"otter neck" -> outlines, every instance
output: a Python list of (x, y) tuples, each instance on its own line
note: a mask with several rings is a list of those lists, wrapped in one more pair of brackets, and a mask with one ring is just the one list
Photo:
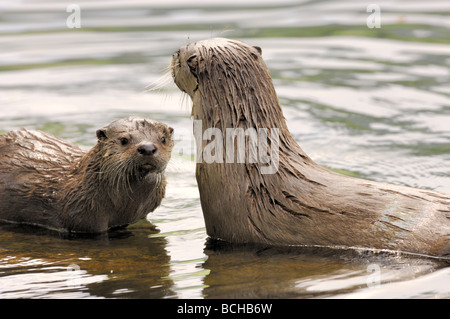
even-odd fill
[(192, 98), (193, 102), (192, 115), (194, 119), (202, 121), (202, 133), (209, 128), (219, 128), (225, 134), (226, 128), (243, 128), (244, 130), (249, 128), (260, 129), (279, 129), (280, 148), (286, 154), (298, 154), (306, 162), (311, 163), (313, 162), (298, 144), (292, 136), (289, 131), (270, 76), (266, 73), (262, 74), (262, 78), (257, 79), (255, 86), (250, 88), (241, 86), (235, 84), (231, 87), (224, 85), (219, 87), (206, 85), (202, 86), (196, 91)]

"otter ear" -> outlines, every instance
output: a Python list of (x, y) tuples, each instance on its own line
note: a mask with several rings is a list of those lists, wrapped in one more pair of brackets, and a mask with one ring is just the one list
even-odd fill
[(106, 133), (106, 129), (104, 128), (100, 129), (99, 128), (96, 132), (97, 137), (99, 141), (104, 140), (107, 138)]
[(262, 57), (262, 51), (261, 47), (257, 46), (253, 46), (258, 52)]

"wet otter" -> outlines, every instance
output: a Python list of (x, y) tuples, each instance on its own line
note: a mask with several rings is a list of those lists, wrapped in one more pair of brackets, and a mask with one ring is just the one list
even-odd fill
[(116, 121), (97, 131), (98, 143), (89, 151), (85, 151), (50, 134), (38, 131), (31, 131), (24, 129), (10, 132), (0, 137), (0, 221), (37, 225), (61, 231), (92, 233), (104, 232), (112, 228), (125, 226), (143, 218), (159, 206), (165, 194), (166, 179), (164, 171), (171, 156), (173, 129), (161, 123), (149, 120), (130, 117)]
[[(174, 54), (171, 65), (173, 79), (177, 86), (191, 97), (193, 103), (192, 116), (202, 122), (202, 135), (208, 128), (215, 128), (225, 132), (227, 128), (279, 128), (278, 154), (279, 158), (279, 169), (273, 174), (262, 174), (263, 163), (228, 163), (224, 160), (211, 163), (201, 162), (197, 164), (196, 175), (207, 232), (210, 237), (236, 243), (260, 243), (272, 245), (302, 245), (385, 249), (437, 256), (450, 255), (450, 196), (433, 191), (416, 189), (348, 177), (328, 170), (315, 163), (300, 147), (289, 132), (268, 70), (261, 56), (261, 49), (238, 41), (218, 38), (196, 42), (183, 47)], [(271, 137), (267, 143), (275, 146), (277, 141)], [(200, 150), (205, 150), (205, 141), (201, 142)]]

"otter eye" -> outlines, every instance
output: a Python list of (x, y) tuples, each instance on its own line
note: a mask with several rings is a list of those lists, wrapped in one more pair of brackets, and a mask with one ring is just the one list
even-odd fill
[(161, 143), (166, 144), (166, 138), (164, 137), (161, 138)]
[(121, 144), (123, 145), (127, 145), (129, 141), (127, 138), (121, 138), (119, 139)]

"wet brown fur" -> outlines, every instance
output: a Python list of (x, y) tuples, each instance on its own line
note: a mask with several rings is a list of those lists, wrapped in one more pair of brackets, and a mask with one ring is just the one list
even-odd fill
[(174, 54), (171, 66), (173, 78), (178, 87), (193, 99), (192, 116), (197, 120), (201, 120), (203, 130), (213, 127), (220, 128), (224, 133), (226, 128), (279, 128), (279, 168), (276, 174), (261, 174), (260, 164), (197, 163), (196, 174), (207, 232), (210, 237), (236, 243), (262, 243), (272, 245), (303, 245), (384, 249), (436, 256), (448, 256), (450, 252), (450, 196), (437, 192), (381, 183), (349, 177), (326, 170), (310, 159), (289, 133), (269, 72), (261, 56), (261, 49), (238, 41), (218, 38), (196, 42), (183, 47)]
[[(104, 232), (111, 228), (125, 226), (141, 219), (160, 205), (165, 193), (166, 181), (164, 171), (169, 160), (173, 146), (172, 129), (161, 123), (131, 117), (116, 121), (97, 131), (98, 142), (91, 150), (86, 151), (50, 134), (38, 131), (31, 131), (24, 129), (10, 132), (0, 137), (0, 221), (37, 225), (62, 231), (93, 233)], [(151, 143), (157, 147), (157, 152), (151, 156), (142, 155), (137, 150), (139, 146)], [(127, 138), (128, 144), (122, 145), (121, 138)], [(160, 139), (165, 138), (165, 143)]]

